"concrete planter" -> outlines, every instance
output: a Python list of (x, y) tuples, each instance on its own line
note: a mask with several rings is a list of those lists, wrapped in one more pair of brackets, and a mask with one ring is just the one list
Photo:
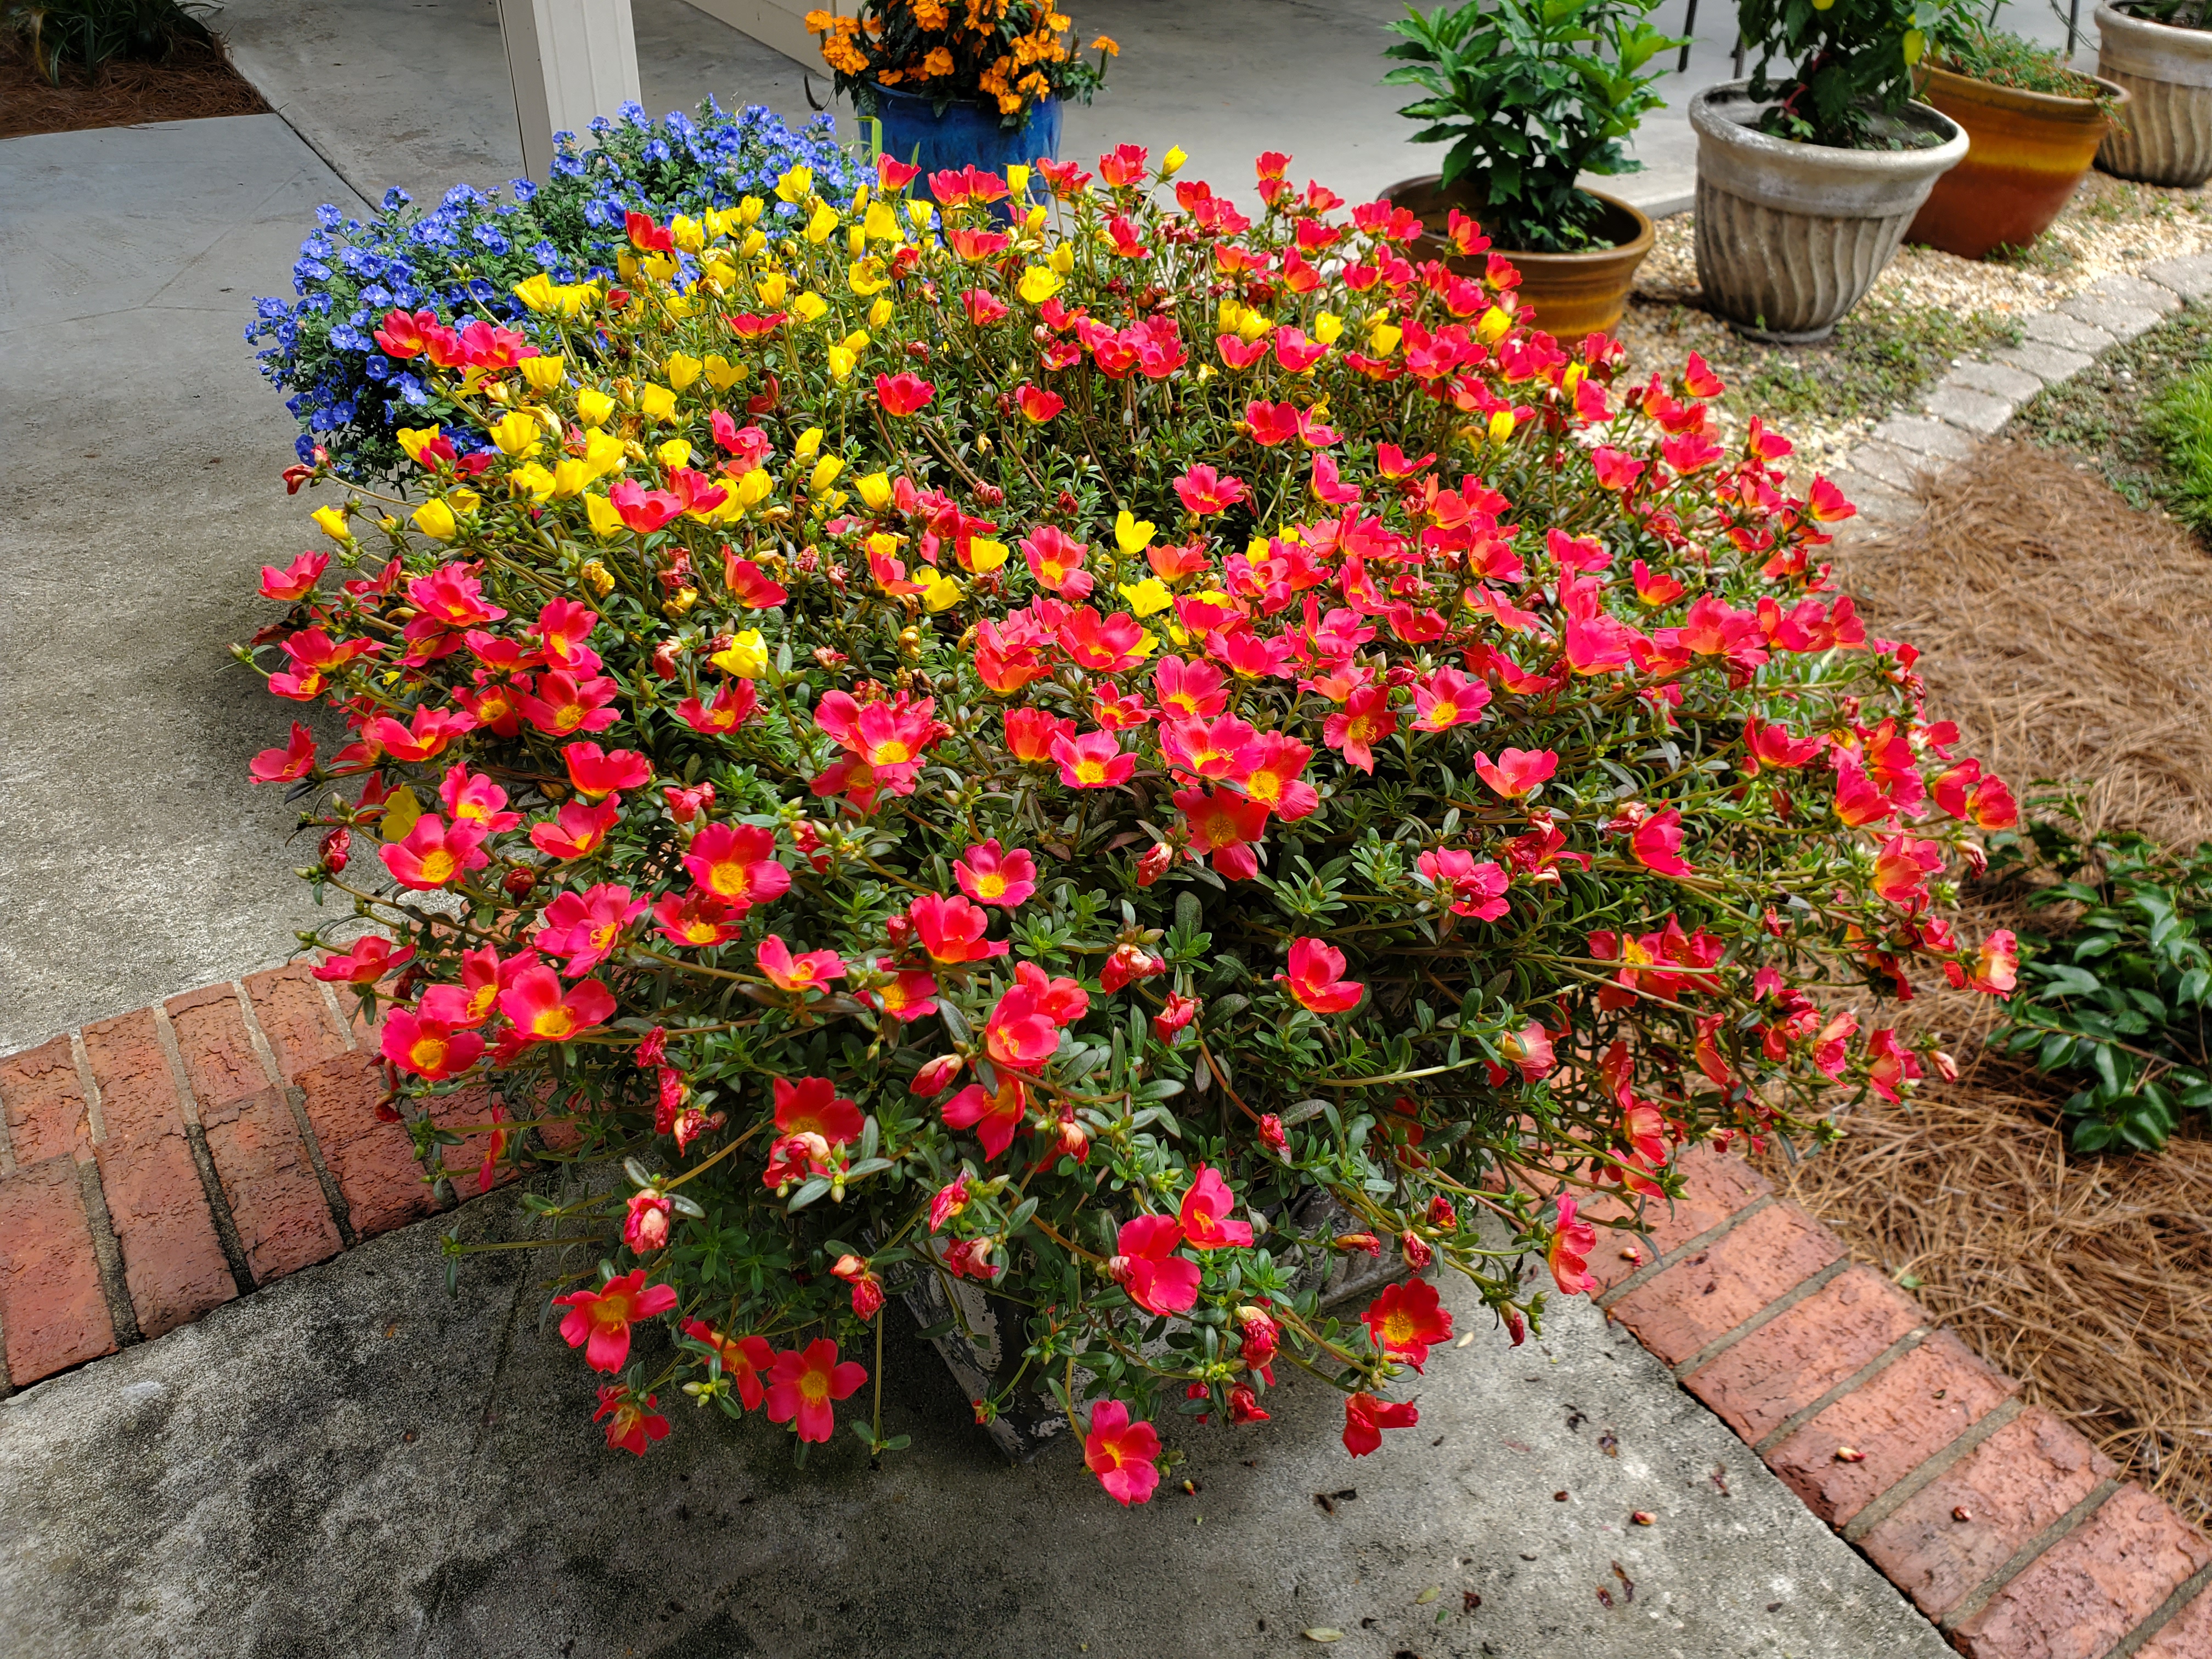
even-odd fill
[[(1600, 192), (1589, 191), (1607, 210), (1599, 231), (1613, 246), (1568, 254), (1498, 249), (1522, 273), (1521, 295), (1532, 308), (1534, 325), (1560, 339), (1573, 342), (1589, 333), (1608, 331), (1620, 320), (1636, 271), (1650, 251), (1655, 234), (1650, 219), (1632, 205)], [(1428, 233), (1417, 240), (1413, 256), (1420, 260), (1440, 259), (1461, 274), (1480, 276), (1486, 257), (1468, 258), (1453, 254), (1443, 236), (1453, 208), (1480, 220), (1484, 204), (1440, 187), (1440, 175), (1430, 174), (1400, 182), (1383, 191), (1384, 198), (1421, 217)]]
[(2185, 28), (2145, 21), (2100, 3), (2095, 15), (2100, 37), (2099, 76), (2127, 89), (2132, 100), (2127, 118), (2106, 135), (2096, 157), (2102, 168), (2120, 177), (2169, 186), (2196, 187), (2212, 176), (2212, 31)]
[(2117, 82), (2099, 82), (2114, 101), (2110, 113), (2094, 100), (2008, 88), (1930, 66), (1922, 76), (1921, 97), (1966, 131), (1971, 146), (1966, 159), (1939, 178), (1907, 233), (1905, 240), (1978, 260), (1998, 248), (2026, 248), (2048, 227), (2073, 194), (2115, 122), (2125, 125), (2131, 94)]
[(1969, 139), (1955, 122), (1923, 104), (1909, 104), (1901, 119), (1905, 127), (1941, 139), (1930, 148), (1898, 150), (1851, 149), (1790, 142), (1768, 137), (1752, 128), (1762, 107), (1749, 98), (1747, 81), (1711, 87), (1691, 99), (1688, 113), (1698, 142), (1695, 230), (1698, 276), (1709, 307), (1753, 337), (1793, 343), (1822, 339), (1863, 295), (1891, 258), (1937, 179), (1966, 156)]

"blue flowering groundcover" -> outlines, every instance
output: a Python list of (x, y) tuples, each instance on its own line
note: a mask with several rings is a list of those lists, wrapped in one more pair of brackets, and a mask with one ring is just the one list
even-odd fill
[(612, 276), (629, 210), (660, 219), (732, 205), (748, 193), (767, 198), (770, 216), (793, 217), (801, 210), (773, 198), (774, 182), (794, 165), (811, 167), (821, 196), (847, 195), (874, 175), (864, 160), (840, 147), (827, 114), (794, 131), (763, 106), (725, 112), (709, 98), (694, 118), (676, 112), (653, 123), (635, 102), (592, 123), (592, 149), (580, 149), (574, 134), (558, 133), (550, 180), (513, 180), (508, 198), (457, 185), (426, 213), (402, 190), (387, 191), (380, 211), (365, 222), (325, 204), (294, 268), (295, 299), (259, 298), (246, 339), (260, 345), (261, 374), (283, 392), (303, 429), (295, 447), (302, 462), (324, 447), (340, 476), (361, 481), (396, 477), (404, 458), (393, 434), (398, 426), (444, 422), (464, 453), (489, 443), (481, 434), (451, 428), (454, 410), (428, 387), (411, 365), (379, 351), (373, 334), (390, 309), (431, 310), (450, 327), (472, 318), (507, 324), (523, 313), (512, 286), (540, 269), (565, 283)]

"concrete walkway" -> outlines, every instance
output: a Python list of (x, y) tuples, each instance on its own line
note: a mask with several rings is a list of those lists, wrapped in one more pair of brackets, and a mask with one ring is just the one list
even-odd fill
[(0, 148), (0, 1051), (286, 954), (313, 909), (289, 867), (307, 859), (284, 842), (297, 818), (276, 793), (248, 790), (247, 761), (287, 730), (284, 716), (226, 651), (260, 621), (257, 571), (319, 539), (278, 480), (297, 429), (240, 338), (254, 294), (289, 292), (289, 270), (318, 203), (353, 204), (347, 189), (276, 115), (15, 138)]
[[(450, 1221), (409, 1227), (217, 1310), (196, 1324), (0, 1401), (0, 1621), (12, 1659), (137, 1659), (138, 1656), (775, 1656), (780, 1659), (1028, 1659), (1040, 1654), (1170, 1659), (1220, 1655), (1510, 1656), (1514, 1659), (1940, 1658), (1942, 1638), (1630, 1337), (1582, 1299), (1559, 1309), (1547, 1340), (1512, 1351), (1478, 1309), (1457, 1310), (1474, 1342), (1431, 1358), (1419, 1426), (1355, 1464), (1338, 1445), (1336, 1395), (1303, 1381), (1269, 1398), (1277, 1420), (1255, 1430), (1173, 1429), (1189, 1460), (1149, 1506), (1125, 1513), (1101, 1494), (1064, 1440), (1024, 1468), (998, 1460), (944, 1370), (894, 1304), (886, 1355), (885, 1425), (915, 1442), (875, 1473), (844, 1431), (796, 1474), (785, 1434), (757, 1419), (739, 1426), (665, 1397), (675, 1432), (641, 1462), (605, 1450), (590, 1423), (591, 1377), (550, 1328), (520, 1253), (470, 1257), (453, 1299), (441, 1289), (438, 1231)], [(458, 1213), (471, 1238), (520, 1237), (520, 1211), (501, 1194)], [(1346, 1633), (1325, 1650), (1299, 1635), (1323, 1626)]]

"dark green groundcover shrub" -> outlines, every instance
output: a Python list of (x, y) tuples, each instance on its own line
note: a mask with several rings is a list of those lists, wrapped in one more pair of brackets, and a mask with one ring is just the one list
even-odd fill
[[(1843, 498), (1785, 488), (1786, 441), (1756, 422), (1732, 450), (1717, 440), (1709, 370), (1623, 384), (1614, 341), (1557, 342), (1529, 326), (1505, 261), (1477, 280), (1408, 260), (1413, 216), (1289, 183), (1285, 156), (1261, 158), (1261, 219), (1131, 147), (1045, 171), (1054, 200), (1006, 222), (1027, 179), (940, 173), (916, 196), (896, 161), (860, 192), (794, 168), (770, 195), (667, 223), (636, 217), (615, 282), (523, 281), (520, 327), (394, 310), (379, 337), (453, 416), (397, 434), (414, 461), (399, 494), (337, 485), (315, 515), (332, 544), (263, 580), (285, 614), (246, 655), (279, 697), (333, 703), (352, 736), (325, 754), (302, 725), (253, 769), (301, 793), (324, 842), (307, 878), (352, 916), (315, 939), (347, 948), (318, 970), (376, 1006), (402, 1115), (435, 1172), (456, 1138), (623, 1169), (617, 1190), (544, 1200), (564, 1334), (599, 1375), (610, 1443), (645, 1450), (671, 1391), (793, 1427), (803, 1455), (865, 1382), (888, 1275), (981, 1282), (1026, 1312), (1020, 1386), (1047, 1388), (1114, 1498), (1147, 1498), (1176, 1413), (1257, 1420), (1285, 1364), (1343, 1391), (1346, 1449), (1366, 1455), (1419, 1413), (1394, 1391), (1454, 1333), (1434, 1285), (1417, 1276), (1342, 1321), (1319, 1307), (1315, 1268), (1351, 1253), (1459, 1273), (1516, 1342), (1543, 1310), (1529, 1256), (1565, 1295), (1586, 1290), (1601, 1218), (1679, 1193), (1683, 1149), (1736, 1136), (1818, 1135), (1831, 1098), (1910, 1088), (1921, 1056), (1835, 1003), (1909, 991), (1912, 960), (2000, 995), (2013, 981), (2008, 936), (1960, 940), (1940, 908), (2012, 801), (1923, 710), (1911, 647), (1870, 638), (1821, 562)], [(501, 1104), (488, 1119), (453, 1098), (489, 1083)]]

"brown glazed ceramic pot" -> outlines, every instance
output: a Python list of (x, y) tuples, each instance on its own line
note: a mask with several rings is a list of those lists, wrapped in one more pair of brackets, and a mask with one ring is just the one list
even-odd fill
[(2110, 115), (2096, 100), (2004, 88), (1933, 67), (1925, 71), (1920, 97), (1966, 130), (1971, 143), (1966, 159), (1938, 179), (1905, 238), (1970, 259), (1982, 259), (1996, 249), (2027, 247), (2057, 216), (2094, 160), (2112, 118), (2125, 122), (2130, 94), (2110, 80), (2097, 83), (2115, 101)]
[[(1636, 270), (1651, 250), (1652, 223), (1640, 210), (1619, 199), (1592, 191), (1607, 210), (1597, 229), (1615, 246), (1568, 254), (1495, 248), (1521, 272), (1520, 295), (1533, 309), (1533, 325), (1570, 343), (1589, 333), (1610, 331), (1621, 318)], [(1487, 255), (1470, 258), (1452, 254), (1444, 235), (1452, 208), (1480, 221), (1485, 216), (1481, 204), (1440, 188), (1438, 174), (1404, 180), (1382, 192), (1387, 199), (1419, 216), (1428, 232), (1415, 241), (1414, 256), (1419, 260), (1442, 259), (1454, 270), (1480, 276), (1486, 266)]]

